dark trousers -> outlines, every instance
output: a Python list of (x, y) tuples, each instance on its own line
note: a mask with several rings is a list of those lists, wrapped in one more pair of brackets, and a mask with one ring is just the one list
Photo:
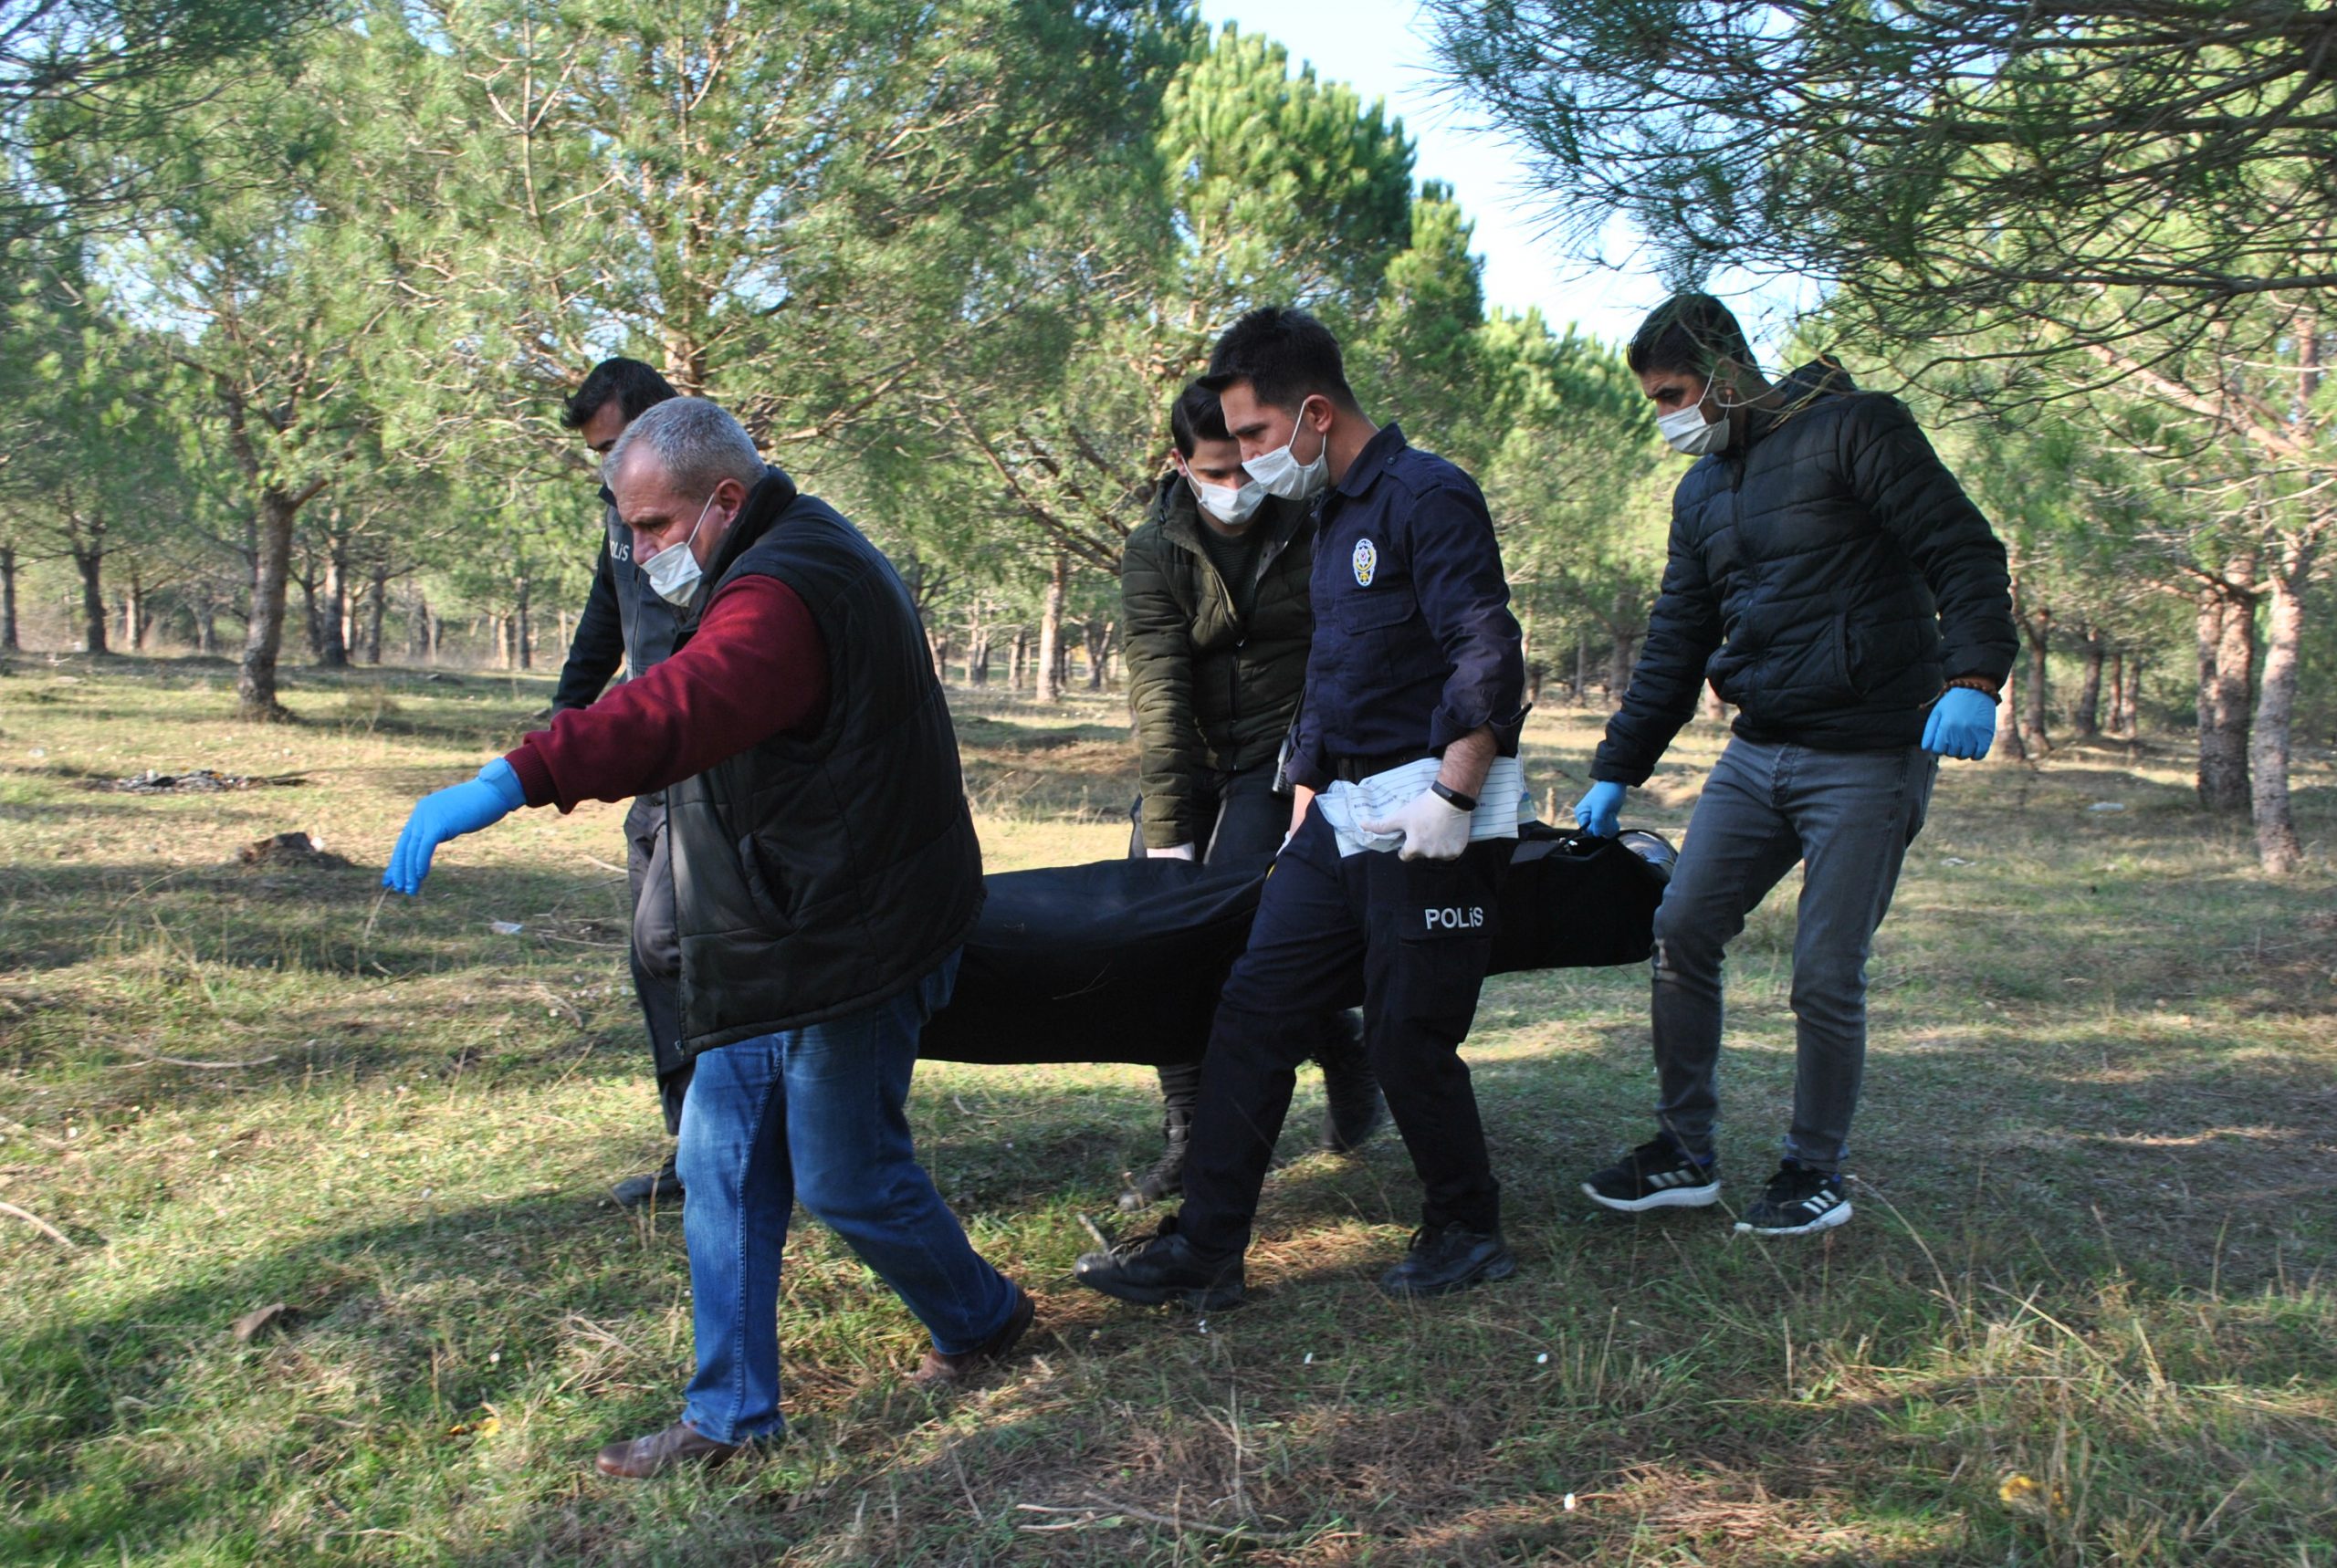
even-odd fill
[[(1205, 864), (1221, 867), (1263, 863), (1274, 854), (1287, 831), (1293, 804), (1289, 797), (1273, 793), (1274, 763), (1270, 762), (1235, 772), (1205, 771), (1196, 782), (1195, 801), (1201, 815), (1210, 821), (1195, 843), (1196, 856)], [(1200, 1073), (1200, 1061), (1160, 1066), (1158, 1071), (1164, 1103), (1170, 1113), (1189, 1113), (1199, 1098)], [(1140, 796), (1131, 809), (1136, 823), (1132, 833), (1131, 858), (1145, 857)], [(1326, 1040), (1345, 1041), (1346, 1034), (1326, 1023)]]
[[(1289, 826), (1292, 804), (1289, 797), (1273, 793), (1274, 764), (1271, 761), (1236, 772), (1204, 770), (1195, 782), (1194, 800), (1198, 812), (1209, 824), (1197, 834), (1196, 857), (1205, 864), (1229, 866), (1253, 862), (1261, 864), (1274, 853)], [(1142, 830), (1142, 796), (1130, 808), (1133, 823), (1129, 858), (1141, 859), (1148, 854)]]
[(1506, 838), (1472, 843), (1456, 861), (1403, 861), (1391, 852), (1342, 856), (1320, 810), (1312, 810), (1266, 879), (1247, 949), (1228, 977), (1205, 1055), (1178, 1228), (1204, 1254), (1225, 1255), (1245, 1251), (1263, 1183), (1292, 1097), (1295, 1066), (1315, 1049), (1325, 1011), (1363, 1004), (1368, 1056), (1424, 1187), (1422, 1223), (1491, 1231), (1499, 1228), (1498, 1186), (1492, 1174), (1468, 1069), (1460, 1055), (1490, 960), (1499, 885), (1515, 842)]
[[(665, 1125), (669, 1134), (679, 1134), (683, 1104), (692, 1078), (692, 1061), (682, 1053), (677, 983), (649, 973), (629, 939), (628, 953), (635, 993), (644, 1016)], [(658, 834), (664, 830), (665, 808), (662, 794), (636, 798), (627, 811), (624, 824), (631, 904), (628, 925), (643, 897)]]

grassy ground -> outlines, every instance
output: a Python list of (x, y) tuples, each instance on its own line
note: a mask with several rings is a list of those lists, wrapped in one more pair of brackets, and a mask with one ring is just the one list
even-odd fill
[[(2336, 1235), (2337, 789), (2325, 768), (2301, 779), (2313, 869), (2278, 885), (2253, 873), (2240, 831), (2193, 810), (2179, 747), (2080, 752), (2044, 767), (1950, 767), (1875, 960), (1875, 1036), (1850, 1227), (1800, 1243), (1740, 1241), (1717, 1213), (1631, 1219), (1588, 1211), (1578, 1174), (1640, 1132), (1650, 1090), (1641, 971), (1518, 976), (1488, 986), (1472, 1050), (1523, 1270), (1514, 1281), (1425, 1309), (1389, 1304), (1371, 1281), (1401, 1250), (1416, 1195), (1392, 1137), (1349, 1162), (1308, 1152), (1317, 1090), (1305, 1082), (1251, 1264), (1260, 1300), (1208, 1322), (1120, 1308), (1068, 1286), (1068, 1265), (1153, 1137), (1148, 1074), (1130, 1068), (924, 1070), (913, 1108), (926, 1159), (985, 1250), (1042, 1297), (1032, 1359), (972, 1393), (928, 1396), (904, 1385), (918, 1337), (902, 1309), (814, 1225), (791, 1239), (783, 1320), (794, 1441), (715, 1478), (617, 1485), (585, 1473), (595, 1445), (669, 1419), (688, 1360), (687, 1280), (676, 1215), (616, 1211), (602, 1189), (662, 1152), (623, 958), (618, 807), (527, 815), (445, 851), (423, 901), (376, 905), (377, 873), (409, 802), (505, 747), (548, 698), (547, 681), (384, 672), (292, 678), (293, 727), (233, 724), (230, 671), (194, 662), (20, 662), (0, 682), (0, 1200), (57, 1229), (0, 1218), (0, 1561), (39, 1563), (2089, 1563), (2337, 1564), (2337, 1349), (2328, 1266)], [(970, 781), (993, 869), (1118, 853), (1132, 772), (1123, 726), (1100, 699), (1048, 715), (998, 699), (960, 702)], [(1734, 959), (1724, 1159), (1740, 1201), (1766, 1172), (1790, 1089), (1789, 898), (1758, 913)], [(149, 767), (305, 776), (302, 783), (208, 797), (135, 797), (97, 786)], [(1528, 774), (1571, 800), (1595, 723), (1573, 713), (1535, 720)], [(1676, 831), (1719, 737), (1697, 726), (1632, 816)], [(352, 865), (238, 864), (239, 844), (308, 829)], [(245, 1343), (233, 1321), (279, 1301), (290, 1312)]]

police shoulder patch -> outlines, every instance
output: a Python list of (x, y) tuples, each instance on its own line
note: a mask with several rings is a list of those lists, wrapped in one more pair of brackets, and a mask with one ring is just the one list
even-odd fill
[(1376, 572), (1377, 550), (1372, 540), (1368, 537), (1359, 539), (1354, 548), (1352, 555), (1352, 567), (1355, 580), (1358, 586), (1369, 587)]

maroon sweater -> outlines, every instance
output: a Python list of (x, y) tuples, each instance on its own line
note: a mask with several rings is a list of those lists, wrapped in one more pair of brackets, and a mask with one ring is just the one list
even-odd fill
[(532, 732), (505, 758), (520, 780), (529, 806), (557, 804), (564, 813), (585, 800), (617, 801), (674, 785), (777, 735), (815, 732), (824, 716), (828, 695), (826, 652), (817, 623), (798, 594), (777, 578), (751, 574), (719, 589), (685, 648), (585, 707), (561, 712), (547, 730)]

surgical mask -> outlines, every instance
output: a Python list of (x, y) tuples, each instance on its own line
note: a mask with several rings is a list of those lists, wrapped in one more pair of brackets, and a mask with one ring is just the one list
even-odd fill
[(678, 544), (664, 548), (644, 563), (642, 568), (653, 590), (665, 601), (679, 608), (687, 606), (704, 575), (691, 547), (715, 498), (710, 495), (688, 537)]
[(1707, 423), (1701, 410), (1703, 398), (1710, 395), (1713, 385), (1709, 380), (1704, 392), (1695, 403), (1659, 417), (1659, 432), (1676, 452), (1695, 457), (1725, 450), (1730, 437), (1730, 423), (1724, 412), (1721, 419)]
[(1183, 472), (1200, 506), (1221, 523), (1228, 527), (1242, 527), (1252, 517), (1262, 505), (1266, 494), (1263, 486), (1253, 479), (1237, 487), (1202, 484), (1188, 471)]
[[(1316, 459), (1302, 465), (1293, 455), (1292, 444), (1244, 461), (1244, 467), (1266, 494), (1288, 500), (1305, 500), (1322, 488), (1327, 480), (1327, 437), (1324, 434)], [(1303, 414), (1305, 404), (1303, 401), (1299, 412)]]

